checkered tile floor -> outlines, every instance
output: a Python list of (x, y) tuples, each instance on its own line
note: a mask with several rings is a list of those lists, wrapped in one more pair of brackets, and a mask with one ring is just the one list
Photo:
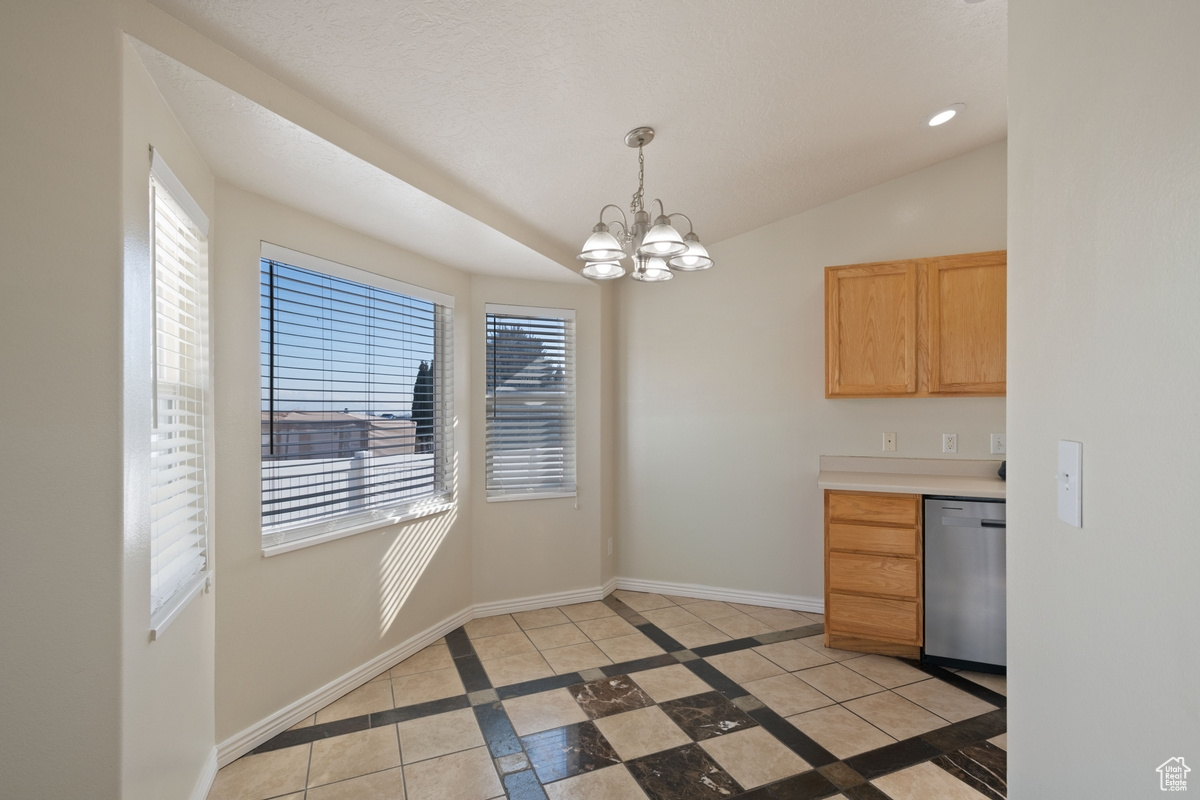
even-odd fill
[(619, 590), (604, 601), (476, 619), (219, 771), (208, 800), (494, 800), (701, 800), (721, 798), (776, 800), (835, 797), (857, 800), (950, 800), (1006, 797), (1005, 678), (954, 672), (893, 658), (826, 649), (820, 615)]

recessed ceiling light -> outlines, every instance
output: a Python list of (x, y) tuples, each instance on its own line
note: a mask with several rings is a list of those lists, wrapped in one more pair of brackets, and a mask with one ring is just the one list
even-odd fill
[(965, 104), (961, 103), (955, 103), (937, 111), (926, 119), (924, 124), (929, 127), (937, 127), (947, 122), (965, 110)]

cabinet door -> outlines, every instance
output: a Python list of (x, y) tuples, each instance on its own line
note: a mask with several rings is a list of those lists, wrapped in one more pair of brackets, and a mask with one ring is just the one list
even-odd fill
[(929, 393), (943, 395), (957, 394), (1002, 395), (1006, 392), (1006, 252), (1000, 251), (931, 259), (926, 262), (926, 299), (929, 323)]
[(917, 310), (917, 262), (910, 261), (826, 268), (826, 396), (880, 396), (913, 394), (917, 389), (916, 342)]

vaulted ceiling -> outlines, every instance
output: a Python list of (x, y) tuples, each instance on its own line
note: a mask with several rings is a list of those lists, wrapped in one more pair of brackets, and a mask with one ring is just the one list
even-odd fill
[[(688, 213), (705, 243), (723, 240), (1006, 137), (1006, 0), (662, 0), (655, 2), (564, 3), (560, 0), (255, 0), (151, 0), (157, 6), (244, 60), (540, 234), (554, 247), (531, 245), (536, 257), (512, 259), (541, 264), (527, 276), (544, 278), (582, 244), (605, 202), (627, 207), (636, 185), (637, 155), (622, 143), (626, 130), (652, 125), (658, 136), (645, 150), (647, 198), (661, 197), (669, 210)], [(250, 180), (228, 121), (204, 125), (205, 113), (180, 111), (207, 93), (208, 110), (252, 119), (256, 111), (189, 74), (143, 50), (142, 57), (217, 175), (239, 184)], [(254, 189), (321, 213), (320, 185), (308, 201), (302, 157), (260, 168)], [(378, 191), (387, 209), (387, 182), (365, 181), (333, 154), (318, 162), (364, 188), (364, 210)], [(933, 130), (922, 124), (931, 113), (953, 102), (967, 105), (960, 118)], [(467, 250), (458, 256), (426, 254), (471, 269)], [(293, 143), (312, 134), (288, 130)], [(311, 158), (321, 143), (305, 140)]]

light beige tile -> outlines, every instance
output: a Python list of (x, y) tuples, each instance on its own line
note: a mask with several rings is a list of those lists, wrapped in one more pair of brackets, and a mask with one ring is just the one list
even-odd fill
[(559, 607), (560, 611), (572, 621), (577, 622), (611, 616), (616, 616), (616, 612), (601, 601), (590, 602)]
[(707, 661), (728, 677), (741, 684), (785, 673), (780, 667), (752, 650), (743, 650), (707, 657)]
[(385, 670), (373, 677), (370, 682), (385, 680), (388, 680), (390, 677), (390, 670)]
[(485, 743), (472, 709), (468, 708), (402, 722), (398, 724), (403, 763), (407, 764), (481, 746)]
[(871, 783), (895, 800), (929, 800), (934, 797), (940, 800), (984, 800), (985, 796), (944, 770), (930, 762), (926, 762), (877, 778)]
[(703, 601), (703, 598), (682, 597), (684, 596), (671, 595), (663, 594), (664, 597), (677, 605), (683, 606)]
[(563, 624), (527, 630), (526, 634), (535, 647), (540, 650), (551, 649), (589, 641), (588, 637), (574, 623)]
[(315, 715), (311, 715), (292, 726), (289, 730), (295, 730), (312, 726), (315, 722)]
[(577, 622), (577, 627), (593, 640), (605, 639), (637, 633), (637, 629), (619, 616), (612, 616)]
[(435, 670), (392, 679), (393, 694), (396, 707), (401, 707), (463, 694), (464, 690), (456, 668), (451, 667), (447, 669)]
[(998, 747), (1006, 751), (1007, 751), (1007, 733), (1004, 733), (990, 739), (988, 741)]
[(394, 768), (362, 776), (309, 789), (307, 793), (307, 800), (403, 800), (404, 796), (403, 772), (401, 768)]
[(665, 701), (707, 692), (713, 690), (709, 685), (681, 664), (680, 664), (635, 673), (630, 676), (654, 701), (660, 703)]
[(788, 721), (824, 747), (840, 759), (845, 758), (893, 743), (895, 739), (838, 704), (788, 717)]
[(784, 716), (789, 716), (833, 704), (832, 700), (806, 683), (787, 673), (743, 684), (744, 688), (776, 712)]
[(631, 609), (640, 612), (653, 609), (667, 607), (675, 604), (659, 594), (617, 591), (616, 596)]
[(585, 643), (544, 651), (541, 654), (557, 675), (605, 665), (612, 663), (608, 657), (592, 643)]
[(820, 614), (808, 612), (798, 612), (807, 618), (811, 624), (824, 624), (825, 618), (823, 614)]
[(680, 606), (670, 606), (665, 608), (649, 610), (642, 612), (642, 616), (650, 622), (664, 629), (703, 621)]
[(793, 673), (799, 678), (833, 699), (839, 702), (883, 691), (884, 687), (839, 663), (834, 663), (807, 669)]
[(730, 616), (740, 613), (730, 605), (723, 602), (706, 600), (689, 605), (687, 610), (696, 616), (707, 621)]
[(530, 761), (523, 751), (495, 759), (498, 768), (503, 775), (507, 775), (512, 773), (521, 771), (530, 768)]
[(355, 717), (393, 708), (393, 697), (390, 682), (378, 681), (368, 683), (354, 690), (317, 712), (315, 716), (315, 723), (319, 724), (337, 720)]
[(243, 756), (219, 770), (208, 796), (208, 800), (260, 800), (298, 791), (304, 791), (312, 745), (307, 744), (254, 755)]
[(564, 624), (571, 621), (559, 609), (554, 607), (514, 613), (512, 617), (522, 629), (526, 630)]
[(668, 629), (663, 631), (687, 648), (692, 648), (724, 641), (730, 641), (730, 637), (705, 622), (699, 622)]
[(487, 637), (478, 638), (471, 641), (480, 660), (486, 660), (528, 652), (532, 652), (537, 649), (523, 631)]
[(786, 630), (813, 624), (808, 618), (798, 612), (785, 609), (764, 608), (745, 612), (750, 616), (770, 626), (772, 630)]
[(898, 687), (895, 692), (943, 718), (953, 722), (961, 721), (995, 709), (995, 706), (934, 678), (924, 681)]
[(506, 700), (502, 702), (516, 733), (520, 736), (561, 727), (586, 720), (587, 716), (568, 690), (564, 688)]
[(760, 726), (703, 741), (701, 745), (717, 763), (745, 789), (750, 789), (808, 770), (810, 765)]
[(312, 745), (312, 755), (308, 779), (308, 787), (317, 786), (400, 766), (400, 752), (395, 724), (314, 741)]
[(520, 628), (510, 615), (497, 615), (499, 616), (484, 617), (472, 620), (466, 623), (464, 628), (469, 638), (474, 639), (519, 632)]
[(405, 776), (407, 800), (486, 800), (504, 796), (504, 790), (493, 762), (485, 746), (419, 762), (405, 767)]
[(833, 661), (843, 661), (852, 658), (862, 657), (862, 653), (824, 647), (824, 634), (819, 634), (814, 636), (796, 640), (800, 642)]
[(593, 721), (622, 759), (626, 761), (634, 758), (691, 743), (691, 738), (685, 733), (656, 705), (598, 719)]
[(866, 655), (859, 658), (850, 659), (842, 662), (846, 667), (866, 677), (887, 688), (892, 688), (927, 679), (928, 675), (920, 670), (891, 657), (879, 655)]
[(796, 640), (790, 640), (757, 647), (753, 650), (764, 656), (787, 671), (793, 671), (826, 664), (832, 663), (829, 659)]
[(946, 721), (904, 698), (888, 691), (845, 702), (844, 706), (853, 712), (897, 739), (909, 738), (948, 725)]
[(392, 678), (453, 667), (453, 659), (447, 646), (441, 642), (430, 645), (401, 662), (391, 669), (390, 674)]
[(641, 633), (635, 633), (631, 635), (595, 641), (595, 644), (615, 663), (634, 660), (662, 654), (664, 650)]
[(503, 686), (551, 676), (555, 674), (553, 670), (539, 652), (532, 652), (481, 662), (493, 686)]
[(644, 800), (645, 794), (623, 764), (618, 764), (545, 785), (544, 790), (550, 800)]
[(772, 628), (759, 620), (735, 610), (734, 614), (707, 620), (709, 624), (735, 639), (743, 638), (771, 632)]
[(963, 677), (1002, 695), (1007, 695), (1006, 676), (986, 673), (967, 671), (962, 671), (957, 674)]

